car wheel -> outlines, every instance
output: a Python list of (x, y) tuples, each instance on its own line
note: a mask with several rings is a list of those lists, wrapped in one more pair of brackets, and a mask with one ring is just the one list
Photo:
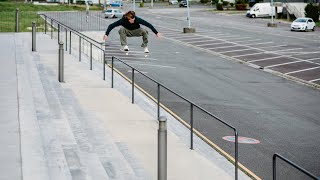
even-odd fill
[(251, 18), (255, 18), (256, 16), (257, 15), (253, 14), (252, 13)]
[(315, 25), (312, 29), (312, 31), (315, 31)]
[(305, 32), (307, 32), (308, 28), (307, 30), (307, 25), (305, 28)]
[(115, 18), (117, 16), (113, 15), (112, 18)]

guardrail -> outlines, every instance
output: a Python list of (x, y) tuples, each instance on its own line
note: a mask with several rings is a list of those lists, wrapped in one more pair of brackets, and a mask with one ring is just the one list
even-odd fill
[[(200, 133), (194, 129), (194, 123), (193, 112), (195, 107), (202, 111), (204, 113), (217, 120), (224, 125), (230, 128), (234, 131), (235, 139), (234, 143), (235, 147), (234, 151), (235, 155), (234, 163), (235, 167), (235, 179), (238, 180), (238, 132), (235, 128), (224, 121), (218, 117), (212, 114), (203, 108), (184, 97), (175, 92), (167, 87), (141, 72), (141, 71), (133, 67), (121, 60), (115, 57), (112, 57), (111, 64), (108, 64), (104, 54), (103, 65), (103, 78), (105, 81), (105, 68), (107, 65), (111, 67), (112, 71), (111, 70), (112, 74), (111, 85), (113, 89), (114, 75), (114, 70), (115, 72), (114, 63), (115, 58), (120, 62), (132, 69), (132, 82), (131, 80), (132, 88), (132, 103), (134, 103), (134, 90), (137, 85), (134, 82), (135, 78), (134, 77), (134, 73), (137, 72), (146, 77), (151, 81), (156, 83), (158, 88), (157, 94), (157, 100), (152, 99), (157, 103), (157, 116), (159, 120), (160, 114), (160, 108), (168, 109), (159, 102), (161, 101), (160, 94), (160, 89), (163, 88), (167, 90), (186, 101), (190, 104), (190, 109), (191, 111), (190, 116), (191, 122), (190, 120), (190, 125), (184, 124), (187, 128), (191, 129), (190, 130), (190, 149), (193, 149), (193, 134), (199, 135)], [(47, 25), (49, 21), (51, 28), (51, 38), (53, 38), (53, 32), (56, 27), (58, 36), (57, 38), (59, 43), (60, 39), (60, 35), (65, 29), (66, 39), (65, 37), (66, 51), (67, 51), (67, 42), (68, 40), (67, 35), (69, 30), (69, 54), (71, 54), (71, 43), (72, 45), (71, 36), (73, 34), (79, 36), (79, 61), (81, 61), (81, 40), (88, 42), (90, 45), (90, 70), (92, 70), (92, 47), (94, 46), (100, 50), (105, 54), (105, 50), (99, 47), (101, 43), (96, 41), (90, 37), (86, 36), (70, 27), (44, 14), (38, 14), (44, 17), (45, 21), (45, 28), (44, 32), (47, 33)], [(210, 145), (206, 140), (199, 136), (202, 139)]]
[(276, 180), (277, 178), (276, 163), (276, 159), (277, 157), (281, 159), (291, 165), (298, 170), (302, 172), (306, 175), (315, 180), (320, 180), (320, 178), (318, 178), (314, 175), (309, 172), (296, 164), (284, 157), (279, 154), (277, 154), (277, 153), (273, 155), (273, 180)]

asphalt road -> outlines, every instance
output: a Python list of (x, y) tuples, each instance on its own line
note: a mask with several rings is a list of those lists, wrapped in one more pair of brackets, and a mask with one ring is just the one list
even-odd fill
[[(191, 26), (196, 28), (196, 34), (183, 34), (182, 29), (188, 26), (186, 8), (171, 7), (151, 8), (136, 8), (137, 14), (150, 22), (165, 36), (160, 39), (156, 39), (150, 30), (149, 56), (145, 57), (140, 46), (140, 38), (130, 38), (128, 42), (131, 50), (128, 56), (119, 51), (119, 39), (116, 29), (111, 32), (107, 51), (108, 56), (114, 55), (123, 60), (219, 117), (236, 128), (241, 136), (258, 140), (259, 144), (239, 144), (239, 150), (240, 162), (257, 175), (263, 179), (272, 179), (272, 155), (277, 152), (314, 174), (320, 176), (320, 165), (318, 161), (320, 157), (320, 90), (310, 86), (319, 84), (319, 59), (320, 35), (319, 31), (311, 32), (290, 32), (288, 23), (278, 22), (278, 28), (266, 28), (267, 19), (250, 19), (240, 15), (231, 15), (208, 12), (202, 7), (190, 8)], [(233, 156), (233, 143), (222, 138), (233, 135), (233, 131), (195, 109), (194, 116), (195, 128), (223, 149)], [(162, 89), (161, 94), (161, 102), (188, 122), (190, 121), (190, 105), (185, 101)], [(279, 179), (309, 179), (287, 165), (279, 162)], [(156, 97), (156, 85), (136, 73), (134, 81)], [(102, 22), (85, 25), (89, 30), (100, 29), (114, 21), (112, 18)], [(120, 64), (114, 65), (130, 77), (131, 73), (129, 68), (125, 68)], [(95, 17), (101, 18), (99, 14)]]

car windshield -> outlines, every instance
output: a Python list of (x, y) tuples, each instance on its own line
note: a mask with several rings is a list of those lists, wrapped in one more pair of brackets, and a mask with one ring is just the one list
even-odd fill
[(105, 12), (110, 12), (108, 13), (112, 12), (112, 10), (108, 10)]
[(306, 19), (297, 19), (293, 22), (306, 22), (308, 20)]

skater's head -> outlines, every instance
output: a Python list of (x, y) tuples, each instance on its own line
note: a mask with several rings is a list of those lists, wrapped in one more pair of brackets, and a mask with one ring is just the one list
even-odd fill
[(125, 14), (125, 18), (128, 19), (128, 20), (131, 24), (134, 23), (135, 17), (135, 12), (133, 11), (129, 11)]

